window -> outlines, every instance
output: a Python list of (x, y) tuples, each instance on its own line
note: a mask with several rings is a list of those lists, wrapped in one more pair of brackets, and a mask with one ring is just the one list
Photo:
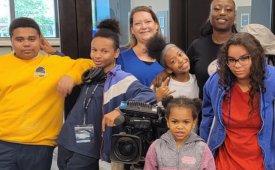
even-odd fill
[(42, 32), (45, 37), (54, 38), (59, 37), (58, 29), (57, 14), (57, 10), (56, 3), (57, 5), (57, 0), (0, 0), (5, 2), (0, 4), (0, 38), (3, 37), (9, 37), (8, 28), (10, 23), (14, 18), (23, 17), (28, 17), (34, 19), (38, 24)]
[(96, 20), (96, 9), (95, 5), (96, 7), (95, 0), (93, 0), (91, 1), (92, 9), (92, 21), (93, 31), (93, 35), (96, 31), (96, 25), (97, 27)]
[(2, 3), (0, 3), (0, 37), (9, 37), (8, 28), (8, 27), (10, 23), (10, 14), (9, 16), (10, 11), (9, 4), (9, 0), (2, 0)]

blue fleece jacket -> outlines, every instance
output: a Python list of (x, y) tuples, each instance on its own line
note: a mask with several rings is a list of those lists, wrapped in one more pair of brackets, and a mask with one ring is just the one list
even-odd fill
[[(146, 102), (153, 103), (157, 100), (154, 92), (150, 88), (143, 85), (132, 75), (121, 70), (121, 66), (117, 65), (107, 74), (107, 78), (105, 82), (101, 82), (98, 86), (87, 110), (87, 115), (86, 124), (93, 124), (95, 133), (94, 139), (94, 143), (76, 143), (75, 135), (74, 130), (74, 126), (83, 124), (84, 112), (83, 103), (88, 85), (84, 84), (82, 90), (76, 103), (63, 126), (58, 138), (57, 143), (62, 146), (71, 151), (99, 159), (101, 154), (101, 159), (104, 161), (110, 162), (109, 154), (110, 148), (110, 144), (111, 136), (122, 131), (122, 126), (110, 127), (106, 126), (105, 131), (103, 134), (103, 140), (101, 136), (102, 132), (102, 121), (102, 116), (116, 109), (116, 110), (120, 111), (118, 107), (122, 101), (133, 100)], [(87, 98), (89, 98), (96, 84), (92, 82), (89, 86)]]
[[(226, 134), (226, 130), (223, 123), (222, 112), (222, 101), (226, 91), (219, 89), (218, 81), (220, 77), (217, 73), (214, 73), (208, 80), (204, 86), (203, 97), (202, 120), (200, 128), (200, 135), (207, 143), (214, 156), (215, 152), (223, 142)], [(275, 82), (275, 67), (270, 66), (266, 66), (266, 78), (265, 82), (266, 92), (264, 93), (260, 93), (260, 114), (262, 121), (261, 128), (257, 136), (259, 145), (260, 145), (263, 155), (264, 165), (267, 170), (275, 170), (275, 164), (274, 160), (275, 154), (275, 127), (274, 108), (275, 90), (274, 86)]]

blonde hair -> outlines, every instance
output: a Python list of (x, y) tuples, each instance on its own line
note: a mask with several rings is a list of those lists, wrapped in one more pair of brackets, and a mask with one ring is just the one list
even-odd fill
[[(133, 26), (133, 15), (137, 12), (144, 11), (150, 13), (152, 18), (158, 25), (158, 33), (156, 34), (161, 35), (161, 31), (159, 26), (159, 22), (157, 17), (155, 13), (152, 10), (152, 9), (146, 6), (138, 6), (133, 9), (132, 10), (130, 16), (130, 29), (129, 27), (130, 34), (131, 34), (131, 29)], [(129, 49), (133, 48), (135, 45), (136, 47), (137, 41), (136, 37), (132, 37), (134, 36), (130, 35), (130, 40), (131, 41), (127, 42), (129, 43), (123, 46)]]

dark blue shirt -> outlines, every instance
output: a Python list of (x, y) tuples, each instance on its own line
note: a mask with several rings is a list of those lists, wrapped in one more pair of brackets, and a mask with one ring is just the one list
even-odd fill
[[(87, 89), (87, 85), (84, 85), (82, 90), (77, 101), (77, 102), (69, 114), (67, 119), (62, 128), (57, 141), (58, 144), (71, 151), (91, 157), (95, 158), (100, 159), (100, 150), (102, 142), (101, 132), (102, 126), (102, 117), (103, 113), (102, 111), (103, 93), (104, 85), (105, 81), (102, 81), (98, 86), (92, 99), (88, 107), (87, 111), (86, 124), (94, 124), (94, 139), (95, 139), (94, 143), (76, 143), (76, 141), (74, 129), (75, 125), (83, 125), (84, 113), (83, 104), (85, 96), (85, 93)], [(87, 100), (90, 98), (92, 92), (97, 84), (91, 84), (88, 91)]]

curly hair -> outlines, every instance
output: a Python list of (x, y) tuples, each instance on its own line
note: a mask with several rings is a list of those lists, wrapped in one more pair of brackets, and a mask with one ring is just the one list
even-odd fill
[(119, 21), (118, 21), (115, 19), (106, 19), (102, 21), (101, 21), (97, 27), (99, 30), (94, 34), (94, 38), (98, 37), (102, 37), (112, 39), (114, 43), (114, 48), (115, 50), (119, 48), (119, 36), (120, 32)]
[(146, 51), (151, 58), (155, 59), (160, 63), (161, 54), (163, 50), (167, 44), (165, 40), (161, 35), (156, 34), (148, 40), (146, 44)]
[(252, 115), (253, 111), (260, 107), (258, 106), (260, 105), (254, 106), (253, 102), (256, 98), (259, 105), (259, 92), (264, 93), (266, 90), (265, 83), (264, 83), (266, 78), (265, 73), (266, 71), (264, 50), (261, 45), (259, 41), (252, 35), (248, 33), (238, 33), (233, 35), (232, 35), (230, 39), (220, 48), (218, 55), (218, 64), (219, 68), (218, 73), (220, 77), (219, 82), (218, 81), (220, 90), (225, 90), (227, 99), (228, 97), (229, 91), (233, 86), (236, 80), (236, 77), (231, 71), (227, 65), (226, 62), (228, 54), (228, 50), (231, 45), (239, 45), (245, 48), (251, 57), (252, 64), (250, 70), (251, 74), (249, 77), (250, 80), (249, 83), (251, 87), (249, 93), (250, 98), (248, 103), (251, 109), (249, 113), (249, 117)]
[(199, 112), (201, 111), (202, 105), (202, 101), (198, 98), (191, 99), (184, 96), (182, 96), (175, 98), (171, 95), (163, 97), (161, 101), (163, 106), (165, 109), (165, 116), (168, 120), (170, 113), (171, 109), (175, 107), (181, 107), (190, 108), (192, 111), (192, 116), (193, 120), (197, 119), (198, 117)]

